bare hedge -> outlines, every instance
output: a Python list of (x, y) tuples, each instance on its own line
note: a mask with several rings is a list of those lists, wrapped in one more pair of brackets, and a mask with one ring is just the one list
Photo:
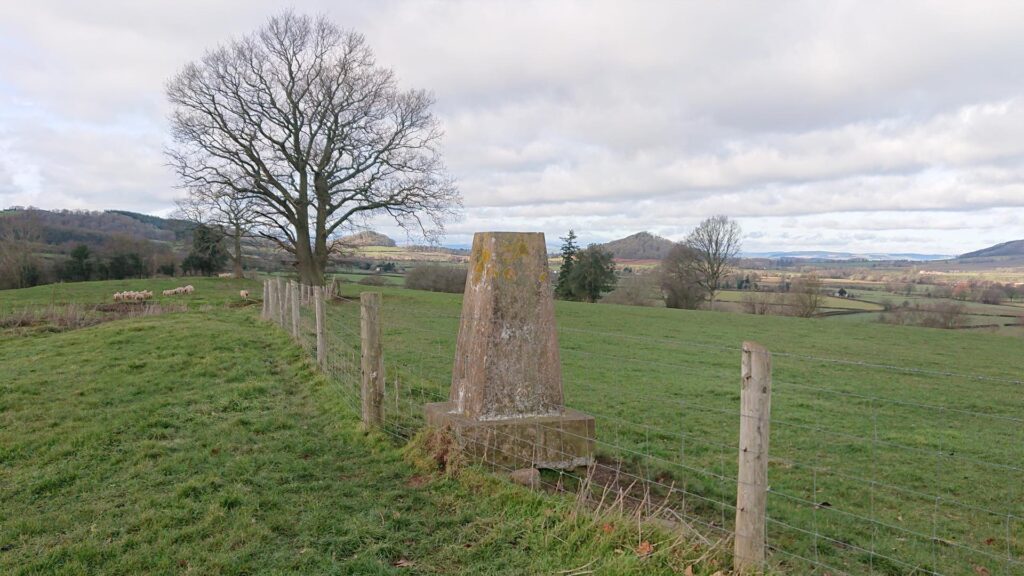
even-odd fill
[(405, 275), (405, 288), (438, 292), (459, 293), (464, 293), (467, 274), (466, 268), (431, 264), (416, 267)]

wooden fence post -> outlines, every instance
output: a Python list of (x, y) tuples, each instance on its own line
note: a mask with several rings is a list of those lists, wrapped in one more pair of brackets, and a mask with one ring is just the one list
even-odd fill
[(324, 294), (326, 287), (314, 287), (314, 301), (316, 325), (316, 350), (318, 366), (323, 370), (326, 366), (327, 350), (326, 322), (325, 313), (325, 301)]
[(265, 279), (262, 285), (262, 303), (261, 318), (265, 320), (267, 317), (269, 302), (269, 281)]
[(744, 342), (742, 347), (739, 458), (737, 498), (735, 527), (734, 570), (738, 573), (762, 573), (765, 565), (767, 482), (771, 387), (771, 356), (767, 349), (755, 342)]
[(291, 302), (290, 306), (291, 310), (291, 331), (294, 339), (298, 340), (300, 335), (300, 315), (301, 311), (300, 298), (300, 284), (296, 283), (292, 283), (291, 298)]
[(289, 319), (288, 314), (288, 308), (290, 301), (289, 289), (290, 285), (290, 281), (282, 279), (281, 282), (280, 317), (280, 324), (281, 328), (287, 331)]
[(276, 280), (276, 290), (277, 296), (276, 300), (277, 306), (274, 312), (276, 321), (280, 327), (285, 328), (285, 317), (286, 303), (285, 284), (282, 278), (278, 277)]
[(276, 321), (278, 305), (278, 294), (276, 280), (272, 278), (268, 280), (269, 302), (267, 314), (267, 320), (272, 322)]
[(380, 316), (381, 292), (362, 292), (360, 296), (361, 304), (361, 383), (362, 417), (364, 428), (368, 429), (378, 425), (382, 422), (384, 370), (382, 350)]

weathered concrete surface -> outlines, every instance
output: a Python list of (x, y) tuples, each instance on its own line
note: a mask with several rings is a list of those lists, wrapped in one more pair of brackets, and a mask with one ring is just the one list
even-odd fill
[(466, 454), (487, 464), (496, 466), (503, 471), (525, 468), (570, 469), (592, 464), (595, 432), (594, 417), (566, 407), (559, 414), (525, 417), (502, 420), (477, 420), (455, 412), (453, 403), (432, 403), (425, 406), (427, 425), (439, 428), (448, 428), (452, 431), (455, 441)]
[(558, 345), (545, 241), (542, 233), (483, 232), (475, 234), (465, 292), (449, 400), (457, 404), (457, 411), (472, 418), (493, 419), (558, 413), (563, 403)]
[(464, 451), (493, 463), (510, 469), (527, 468), (571, 468), (592, 463), (594, 418), (564, 407), (557, 333), (544, 234), (536, 233), (484, 232), (474, 236), (456, 351), (449, 402), (426, 405), (428, 425), (451, 428)]
[(509, 472), (509, 479), (513, 482), (529, 488), (533, 490), (539, 490), (541, 483), (541, 479), (539, 470), (535, 468), (523, 468)]

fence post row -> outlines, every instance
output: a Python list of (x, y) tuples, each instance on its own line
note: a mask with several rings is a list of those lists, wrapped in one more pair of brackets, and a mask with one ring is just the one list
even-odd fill
[(382, 422), (384, 373), (381, 334), (380, 314), (381, 292), (364, 292), (360, 294), (361, 308), (361, 392), (363, 425), (367, 429), (377, 426)]
[(321, 370), (325, 369), (327, 356), (326, 343), (326, 328), (324, 287), (313, 287), (316, 328), (316, 343), (317, 363)]
[(734, 547), (734, 570), (739, 573), (762, 573), (765, 563), (766, 529), (767, 480), (771, 389), (771, 356), (767, 349), (755, 342), (744, 342), (742, 347), (739, 458)]

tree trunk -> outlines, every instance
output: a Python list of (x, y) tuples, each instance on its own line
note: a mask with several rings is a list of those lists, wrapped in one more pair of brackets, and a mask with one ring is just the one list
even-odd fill
[(314, 180), (314, 192), (318, 200), (315, 227), (314, 249), (313, 254), (316, 267), (316, 276), (310, 285), (323, 286), (325, 282), (325, 273), (327, 268), (328, 258), (327, 233), (327, 224), (328, 214), (326, 208), (330, 201), (330, 194), (326, 183), (319, 174)]
[(237, 226), (234, 231), (234, 276), (236, 279), (240, 279), (244, 277), (243, 269), (241, 235), (241, 231)]
[(299, 206), (297, 210), (297, 221), (292, 223), (295, 228), (295, 254), (299, 279), (302, 284), (312, 285), (316, 283), (315, 279), (319, 276), (319, 272), (316, 259), (311, 248), (308, 224), (308, 214), (305, 207)]

